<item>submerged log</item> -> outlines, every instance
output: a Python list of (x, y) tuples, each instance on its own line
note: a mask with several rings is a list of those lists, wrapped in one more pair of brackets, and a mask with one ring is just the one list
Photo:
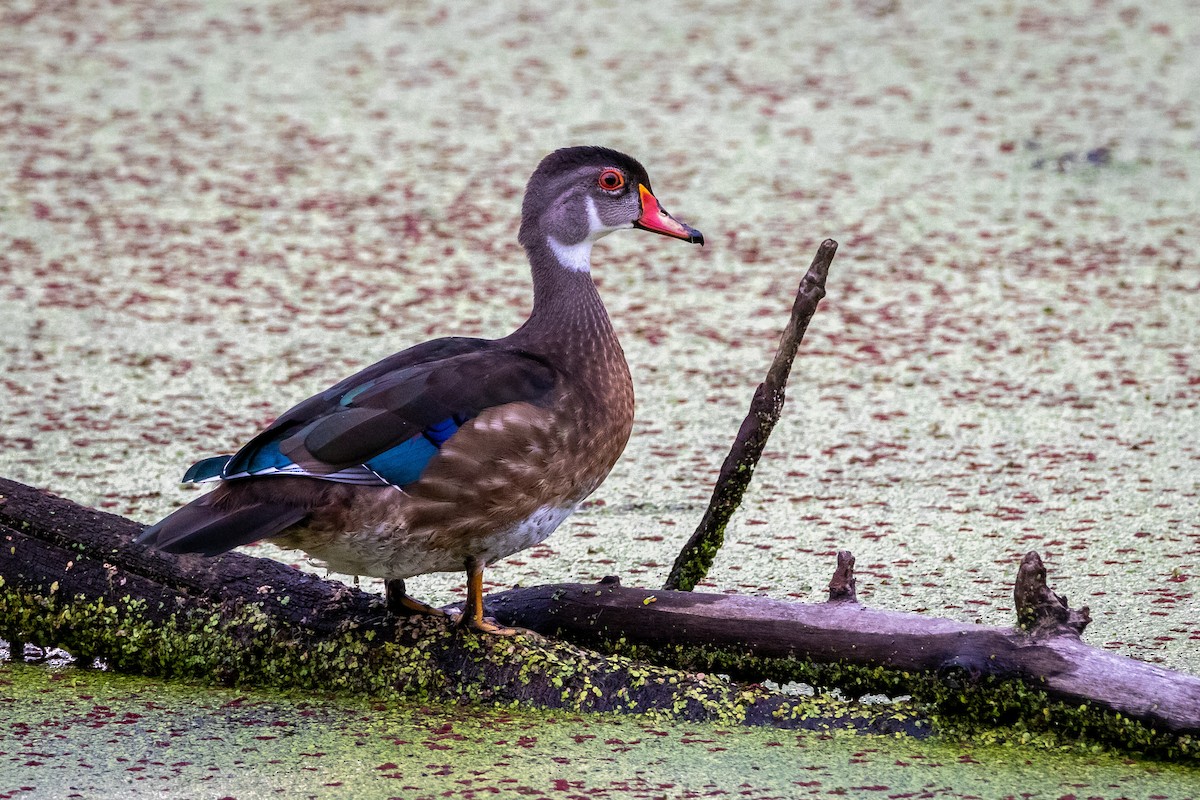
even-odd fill
[[(927, 701), (929, 682), (949, 686), (955, 696), (1004, 681), (1019, 681), (1038, 697), (1140, 721), (1156, 739), (1151, 748), (1195, 758), (1200, 721), (1200, 679), (1090, 647), (1078, 639), (1084, 614), (1072, 611), (1045, 584), (1045, 571), (1035, 553), (1025, 557), (1018, 588), (1023, 618), (1042, 623), (1004, 629), (863, 607), (853, 599), (853, 558), (842, 553), (827, 603), (799, 604), (762, 598), (622, 587), (616, 578), (596, 584), (560, 584), (491, 594), (486, 606), (497, 619), (573, 642), (550, 641), (533, 634), (509, 639), (460, 633), (439, 620), (398, 621), (385, 614), (382, 599), (272, 561), (233, 553), (215, 558), (167, 555), (131, 544), (140, 525), (0, 478), (0, 636), (12, 642), (61, 646), (82, 659), (101, 658), (113, 668), (156, 675), (207, 677), (233, 683), (336, 689), (475, 701), (514, 701), (585, 711), (657, 711), (681, 719), (813, 728), (847, 727), (923, 734), (946, 720), (946, 708)], [(870, 674), (885, 670), (892, 694), (917, 693), (915, 700), (881, 708), (785, 696), (756, 685), (731, 682), (710, 673), (726, 673), (736, 681), (786, 680), (815, 675), (812, 683), (827, 685), (811, 664)], [(1046, 710), (1040, 705), (1020, 711), (1038, 721)]]

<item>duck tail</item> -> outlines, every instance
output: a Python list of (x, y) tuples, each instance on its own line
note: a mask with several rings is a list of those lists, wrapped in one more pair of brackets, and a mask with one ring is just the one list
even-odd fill
[(265, 501), (240, 502), (231, 485), (226, 484), (180, 508), (159, 522), (146, 528), (135, 541), (169, 553), (195, 553), (211, 556), (275, 535), (306, 518), (308, 511), (295, 505)]

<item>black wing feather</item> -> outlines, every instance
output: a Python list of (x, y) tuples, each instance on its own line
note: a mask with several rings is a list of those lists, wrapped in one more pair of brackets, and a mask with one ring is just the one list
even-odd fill
[(245, 445), (227, 464), (222, 474), (235, 475), (243, 472), (263, 447), (278, 444), (281, 454), (316, 475), (327, 474), (365, 462), (448, 418), (464, 420), (489, 407), (517, 401), (544, 402), (556, 380), (555, 370), (543, 357), (504, 345), (503, 341), (457, 337), (433, 340), (388, 357), (291, 408)]

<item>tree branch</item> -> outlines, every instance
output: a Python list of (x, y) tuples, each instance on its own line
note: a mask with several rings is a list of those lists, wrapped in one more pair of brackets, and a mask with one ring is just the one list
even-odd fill
[(771, 432), (779, 418), (785, 401), (785, 389), (795, 355), (809, 323), (825, 293), (825, 282), (838, 245), (834, 240), (826, 239), (819, 247), (810, 267), (799, 286), (790, 317), (771, 365), (764, 380), (755, 391), (749, 409), (721, 469), (706, 511), (698, 526), (675, 560), (663, 588), (689, 591), (705, 577), (723, 543), (726, 526), (740, 503)]

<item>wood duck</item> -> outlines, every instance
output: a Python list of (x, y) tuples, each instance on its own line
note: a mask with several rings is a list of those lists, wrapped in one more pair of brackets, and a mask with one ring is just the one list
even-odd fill
[(394, 354), (291, 408), (234, 454), (202, 459), (186, 471), (183, 482), (217, 482), (216, 488), (144, 530), (138, 541), (167, 552), (213, 555), (262, 539), (307, 552), (337, 572), (385, 578), (388, 608), (398, 613), (445, 614), (405, 594), (404, 579), (425, 573), (466, 570), (468, 597), (458, 625), (501, 635), (515, 632), (483, 618), (482, 570), (499, 559), (543, 541), (599, 486), (623, 451), (632, 429), (635, 399), (628, 366), (589, 270), (593, 242), (614, 230), (635, 227), (702, 245), (703, 234), (668, 215), (652, 193), (645, 167), (627, 155), (602, 147), (573, 147), (553, 152), (538, 165), (525, 192), (519, 236), (532, 267), (534, 299), (530, 318), (512, 334), (496, 340), (456, 337), (435, 339)]

